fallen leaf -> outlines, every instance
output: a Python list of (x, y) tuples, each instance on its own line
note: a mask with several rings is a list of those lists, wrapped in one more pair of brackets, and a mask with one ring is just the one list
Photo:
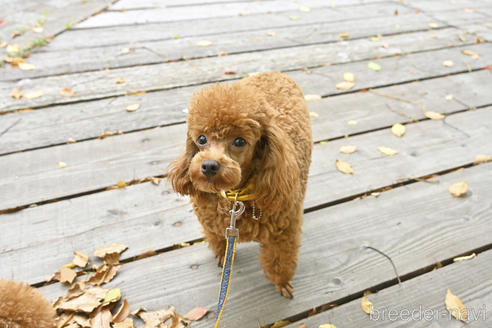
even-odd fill
[(100, 295), (90, 292), (89, 293), (90, 289), (83, 294), (66, 302), (62, 302), (58, 307), (59, 310), (73, 311), (78, 312), (90, 313), (94, 311), (101, 303), (100, 303), (104, 296), (100, 297)]
[(11, 44), (13, 45), (8, 45), (6, 48), (6, 53), (9, 55), (17, 55), (20, 51), (18, 44)]
[(347, 124), (351, 126), (354, 126), (358, 124), (359, 123), (355, 120), (351, 120), (347, 121)]
[(345, 174), (353, 174), (354, 172), (354, 171), (350, 164), (344, 161), (338, 160), (336, 160), (336, 167), (338, 170), (339, 171)]
[(64, 168), (68, 165), (64, 162), (61, 161), (59, 162), (58, 163), (59, 168)]
[(348, 82), (355, 82), (355, 77), (353, 73), (349, 72), (345, 72), (344, 75), (344, 80)]
[(438, 28), (438, 24), (436, 23), (430, 23), (427, 25), (431, 28)]
[(75, 279), (77, 275), (75, 271), (71, 269), (66, 267), (62, 267), (60, 270), (60, 282), (63, 283), (67, 283), (71, 284)]
[(67, 141), (67, 144), (72, 144), (76, 142), (76, 140), (70, 137)]
[(119, 261), (120, 257), (120, 253), (116, 253), (109, 253), (104, 256), (104, 260), (105, 264), (109, 265), (113, 265), (113, 266), (121, 264), (120, 263)]
[(339, 152), (342, 153), (349, 154), (353, 153), (357, 150), (357, 146), (353, 145), (345, 145), (347, 146), (342, 146), (339, 148)]
[(175, 310), (176, 309), (172, 306), (168, 308), (170, 309), (150, 312), (142, 312), (138, 313), (138, 315), (145, 323), (145, 328), (155, 328), (159, 327), (161, 323), (165, 323), (171, 317), (176, 315)]
[(117, 84), (121, 84), (126, 82), (125, 81), (123, 78), (119, 77), (115, 79), (115, 83)]
[(129, 247), (123, 244), (114, 243), (103, 247), (96, 250), (93, 255), (97, 257), (104, 258), (107, 254), (114, 253), (121, 253), (126, 250)]
[(311, 94), (307, 94), (304, 96), (305, 100), (309, 102), (310, 101), (321, 100), (321, 95)]
[(465, 42), (466, 40), (465, 36), (463, 35), (459, 35), (458, 37), (460, 41)]
[(475, 10), (471, 8), (463, 8), (463, 11), (467, 13), (473, 13)]
[(299, 9), (300, 11), (305, 12), (309, 12), (312, 10), (308, 7), (304, 6), (300, 6)]
[(381, 40), (381, 39), (379, 35), (377, 36), (373, 36), (369, 37), (369, 40), (373, 42), (376, 42)]
[(231, 75), (236, 74), (236, 70), (234, 69), (227, 69), (229, 70), (225, 70), (224, 73), (226, 75)]
[(476, 257), (476, 254), (474, 253), (471, 254), (466, 256), (464, 256), (453, 258), (453, 262), (458, 262), (472, 259)]
[(111, 325), (112, 315), (109, 309), (101, 308), (103, 309), (98, 310), (98, 311), (95, 316), (91, 319), (91, 328), (111, 328)]
[(126, 111), (129, 112), (134, 112), (140, 108), (140, 104), (137, 103), (137, 104), (128, 105), (126, 108)]
[(25, 108), (23, 109), (17, 110), (18, 113), (22, 113), (32, 111), (34, 110), (31, 108)]
[(400, 137), (404, 135), (406, 131), (406, 127), (399, 123), (397, 123), (392, 126), (391, 130), (394, 135)]
[(371, 62), (368, 63), (368, 68), (374, 71), (379, 71), (381, 70), (381, 66), (380, 65), (376, 63), (371, 61)]
[(446, 61), (443, 61), (442, 65), (446, 67), (452, 67), (454, 65), (453, 61), (449, 60), (444, 60)]
[(208, 309), (200, 307), (196, 307), (184, 315), (184, 318), (193, 321), (197, 321), (204, 317), (209, 311)]
[(349, 36), (349, 34), (347, 33), (343, 33), (339, 34), (339, 37), (342, 38), (348, 38)]
[(470, 56), (474, 59), (476, 60), (480, 59), (480, 56), (475, 52), (471, 50), (466, 50), (466, 49), (461, 51), (462, 53), (462, 54)]
[(38, 34), (43, 32), (43, 27), (41, 26), (35, 26), (37, 27), (33, 27), (32, 30), (33, 32), (38, 33)]
[(123, 48), (120, 50), (120, 54), (128, 54), (130, 52), (130, 48)]
[(279, 328), (287, 326), (289, 323), (290, 325), (290, 321), (282, 320), (278, 320), (280, 321), (276, 321), (271, 327), (272, 328)]
[(463, 321), (464, 321), (468, 318), (467, 308), (456, 295), (452, 294), (452, 292), (448, 288), (445, 298), (445, 304), (446, 308), (451, 315), (457, 319)]
[(17, 99), (17, 100), (21, 99), (24, 95), (20, 89), (19, 88), (15, 88), (10, 94), (11, 97)]
[[(5, 41), (0, 41), (0, 48), (3, 48), (7, 46), (9, 44)], [(0, 25), (1, 27), (1, 23)]]
[(104, 306), (111, 303), (119, 301), (121, 298), (121, 290), (118, 288), (113, 288), (115, 289), (110, 289), (105, 296), (105, 297), (102, 304)]
[(300, 20), (302, 18), (298, 16), (292, 16), (294, 15), (290, 16), (289, 15), (289, 20), (296, 21), (296, 20)]
[(65, 301), (72, 299), (81, 295), (85, 292), (85, 281), (81, 281), (73, 284), (71, 286), (63, 298)]
[(81, 327), (84, 328), (91, 328), (91, 319), (87, 317), (80, 314), (74, 314), (73, 318), (69, 321), (78, 325), (77, 328)]
[(267, 35), (268, 36), (272, 36), (270, 37), (276, 36), (276, 32), (272, 31), (270, 31), (266, 33)]
[(196, 45), (202, 47), (206, 47), (212, 45), (212, 42), (207, 40), (204, 40), (197, 42)]
[(309, 113), (311, 117), (319, 117), (319, 114), (315, 112), (311, 112)]
[(492, 161), (492, 156), (484, 154), (479, 154), (475, 156), (474, 164), (481, 164), (486, 163)]
[(133, 319), (129, 318), (126, 318), (124, 321), (120, 322), (116, 322), (113, 324), (113, 328), (134, 328), (134, 324)]
[(218, 56), (228, 56), (228, 53), (223, 51), (222, 51), (218, 53)]
[(119, 188), (125, 188), (127, 185), (125, 181), (118, 181), (116, 186)]
[(447, 94), (449, 95), (446, 95), (445, 99), (448, 101), (450, 101), (454, 100), (454, 96), (451, 94)]
[(340, 90), (348, 90), (354, 87), (355, 84), (352, 82), (343, 81), (336, 84), (336, 88)]
[(427, 117), (433, 120), (440, 120), (444, 118), (445, 116), (440, 113), (429, 111), (427, 111), (423, 114)]
[(36, 67), (32, 64), (30, 64), (23, 62), (24, 63), (19, 63), (18, 66), (21, 70), (34, 70), (35, 68)]
[(117, 312), (113, 318), (113, 321), (116, 322), (116, 323), (125, 321), (130, 314), (130, 307), (126, 299), (124, 299), (120, 308)]
[(89, 259), (88, 255), (78, 251), (74, 251), (75, 256), (72, 262), (74, 265), (79, 267), (82, 268), (86, 267), (86, 266), (88, 263)]
[(151, 177), (151, 179), (150, 179), (152, 183), (152, 184), (157, 185), (159, 185), (162, 179), (163, 178)]
[(28, 99), (33, 99), (38, 98), (44, 95), (44, 92), (40, 91), (37, 91), (33, 92), (24, 94), (24, 97)]
[(377, 149), (382, 153), (386, 155), (390, 155), (390, 156), (394, 155), (398, 153), (398, 151), (391, 148), (382, 146), (378, 146)]
[(318, 327), (319, 328), (336, 328), (336, 326), (331, 324), (323, 324)]
[(10, 63), (12, 67), (17, 67), (20, 65), (18, 64), (24, 63), (24, 60), (22, 58), (18, 57), (13, 58), (7, 57), (6, 58), (5, 56), (4, 61)]
[(371, 301), (365, 296), (361, 298), (361, 307), (363, 311), (367, 314), (371, 314), (373, 311), (373, 305)]
[(60, 90), (60, 94), (64, 97), (71, 97), (75, 96), (75, 94), (73, 90), (69, 88), (64, 88)]
[(105, 264), (98, 267), (97, 266), (96, 272), (94, 275), (89, 278), (88, 282), (92, 284), (92, 285), (99, 286), (112, 280), (115, 276), (117, 272), (120, 267), (119, 265), (115, 266)]
[(459, 182), (451, 185), (448, 190), (454, 197), (460, 197), (466, 194), (468, 189), (468, 186), (466, 182)]

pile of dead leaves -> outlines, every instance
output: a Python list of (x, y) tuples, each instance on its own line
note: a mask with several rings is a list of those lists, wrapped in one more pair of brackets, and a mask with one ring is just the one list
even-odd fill
[[(70, 286), (65, 295), (57, 299), (53, 304), (57, 312), (57, 328), (134, 328), (134, 322), (132, 317), (142, 319), (145, 323), (145, 328), (180, 328), (189, 327), (189, 322), (175, 311), (174, 307), (158, 311), (148, 312), (142, 307), (131, 313), (129, 304), (126, 299), (122, 300), (122, 294), (120, 288), (106, 289), (100, 286), (109, 282), (116, 276), (120, 266), (120, 254), (128, 248), (124, 244), (111, 244), (95, 251), (93, 255), (104, 260), (104, 264), (97, 266), (93, 264), (90, 276), (84, 275), (87, 271), (80, 270), (77, 273), (76, 269), (86, 269), (89, 265), (89, 256), (75, 250), (75, 256), (71, 263), (64, 266), (48, 280), (51, 281), (59, 281)], [(197, 314), (187, 315), (188, 319), (197, 320)], [(205, 316), (206, 312), (199, 317)]]

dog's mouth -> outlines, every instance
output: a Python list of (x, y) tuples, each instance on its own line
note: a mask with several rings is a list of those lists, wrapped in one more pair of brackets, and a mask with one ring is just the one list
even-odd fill
[(206, 175), (202, 170), (202, 161), (194, 160), (190, 168), (190, 177), (195, 188), (203, 192), (214, 193), (218, 193), (223, 190), (229, 190), (238, 185), (241, 180), (241, 169), (238, 163), (233, 161), (227, 162), (221, 161), (219, 170), (214, 175)]

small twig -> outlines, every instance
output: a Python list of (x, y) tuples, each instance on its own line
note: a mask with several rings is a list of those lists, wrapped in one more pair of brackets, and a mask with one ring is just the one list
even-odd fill
[(13, 127), (19, 123), (22, 119), (20, 117), (19, 119), (8, 127), (2, 132), (0, 133), (0, 137), (4, 135), (6, 133)]
[(427, 112), (427, 109), (424, 103), (417, 101), (412, 100), (401, 97), (381, 93), (372, 89), (369, 89), (368, 91), (376, 95), (399, 101), (413, 104), (418, 105), (421, 109), (423, 113)]
[(382, 255), (388, 259), (393, 267), (394, 271), (398, 281), (398, 284), (401, 286), (402, 283), (400, 277), (398, 273), (395, 265), (393, 261), (388, 255), (381, 251), (373, 247), (369, 246), (364, 246), (364, 248), (370, 249), (377, 252), (378, 253)]

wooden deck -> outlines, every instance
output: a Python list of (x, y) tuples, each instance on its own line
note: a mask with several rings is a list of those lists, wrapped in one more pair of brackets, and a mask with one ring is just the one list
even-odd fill
[[(220, 274), (186, 198), (177, 196), (164, 179), (159, 185), (137, 181), (150, 176), (165, 177), (167, 164), (184, 149), (186, 106), (193, 92), (210, 83), (235, 80), (255, 72), (282, 71), (294, 78), (307, 94), (320, 95), (322, 99), (309, 102), (315, 143), (306, 199), (302, 246), (292, 301), (280, 297), (264, 277), (258, 262), (258, 244), (239, 244), (229, 298), (221, 327), (264, 327), (283, 320), (288, 327), (314, 327), (330, 323), (338, 327), (492, 327), (492, 163), (473, 163), (477, 154), (492, 155), (492, 0), (474, 0), (190, 0), (50, 1), (44, 10), (42, 2), (30, 0), (18, 7), (12, 5), (0, 18), (0, 41), (20, 44), (41, 36), (56, 35), (48, 45), (34, 49), (25, 61), (36, 66), (34, 70), (21, 70), (6, 64), (0, 70), (0, 279), (22, 280), (38, 287), (52, 301), (68, 289), (59, 283), (45, 284), (46, 278), (72, 260), (74, 249), (90, 254), (97, 248), (114, 242), (128, 244), (118, 276), (107, 286), (120, 288), (133, 310), (142, 306), (154, 311), (173, 304), (180, 314), (198, 306), (210, 309), (212, 314), (191, 326), (212, 327)], [(444, 297), (448, 288), (481, 317), (464, 323), (444, 316), (430, 320), (406, 320), (372, 319), (359, 307), (365, 290), (376, 309), (429, 309), (437, 313), (445, 312)], [(9, 37), (16, 25), (35, 21), (45, 9), (54, 12), (40, 35), (28, 32), (13, 40)], [(465, 180), (470, 188), (464, 197), (454, 198), (448, 191), (449, 185)], [(336, 89), (346, 71), (355, 74), (355, 86), (349, 90)], [(356, 172), (350, 176), (336, 170), (336, 159), (349, 162)], [(399, 122), (407, 127), (401, 139), (391, 133), (391, 126)], [(390, 256), (403, 282), (399, 285), (390, 261), (367, 245)], [(399, 152), (394, 157), (381, 154), (377, 146), (391, 147)], [(341, 154), (339, 147), (353, 144), (359, 148), (354, 154)], [(434, 121), (423, 114), (428, 111), (443, 113), (446, 118)], [(107, 190), (119, 181), (137, 182), (123, 189)], [(453, 262), (453, 257), (477, 253), (473, 260)], [(17, 87), (25, 96), (16, 100), (10, 93)], [(66, 98), (59, 93), (69, 87), (75, 95)], [(126, 106), (139, 103), (137, 112), (126, 112)], [(368, 68), (370, 61), (381, 65), (379, 72)], [(141, 259), (139, 255), (153, 249), (156, 255)], [(28, 99), (25, 95), (41, 91), (43, 96)], [(211, 41), (208, 46), (197, 46), (203, 40)], [(100, 139), (105, 131), (116, 135)], [(9, 2), (0, 0), (2, 8)]]

